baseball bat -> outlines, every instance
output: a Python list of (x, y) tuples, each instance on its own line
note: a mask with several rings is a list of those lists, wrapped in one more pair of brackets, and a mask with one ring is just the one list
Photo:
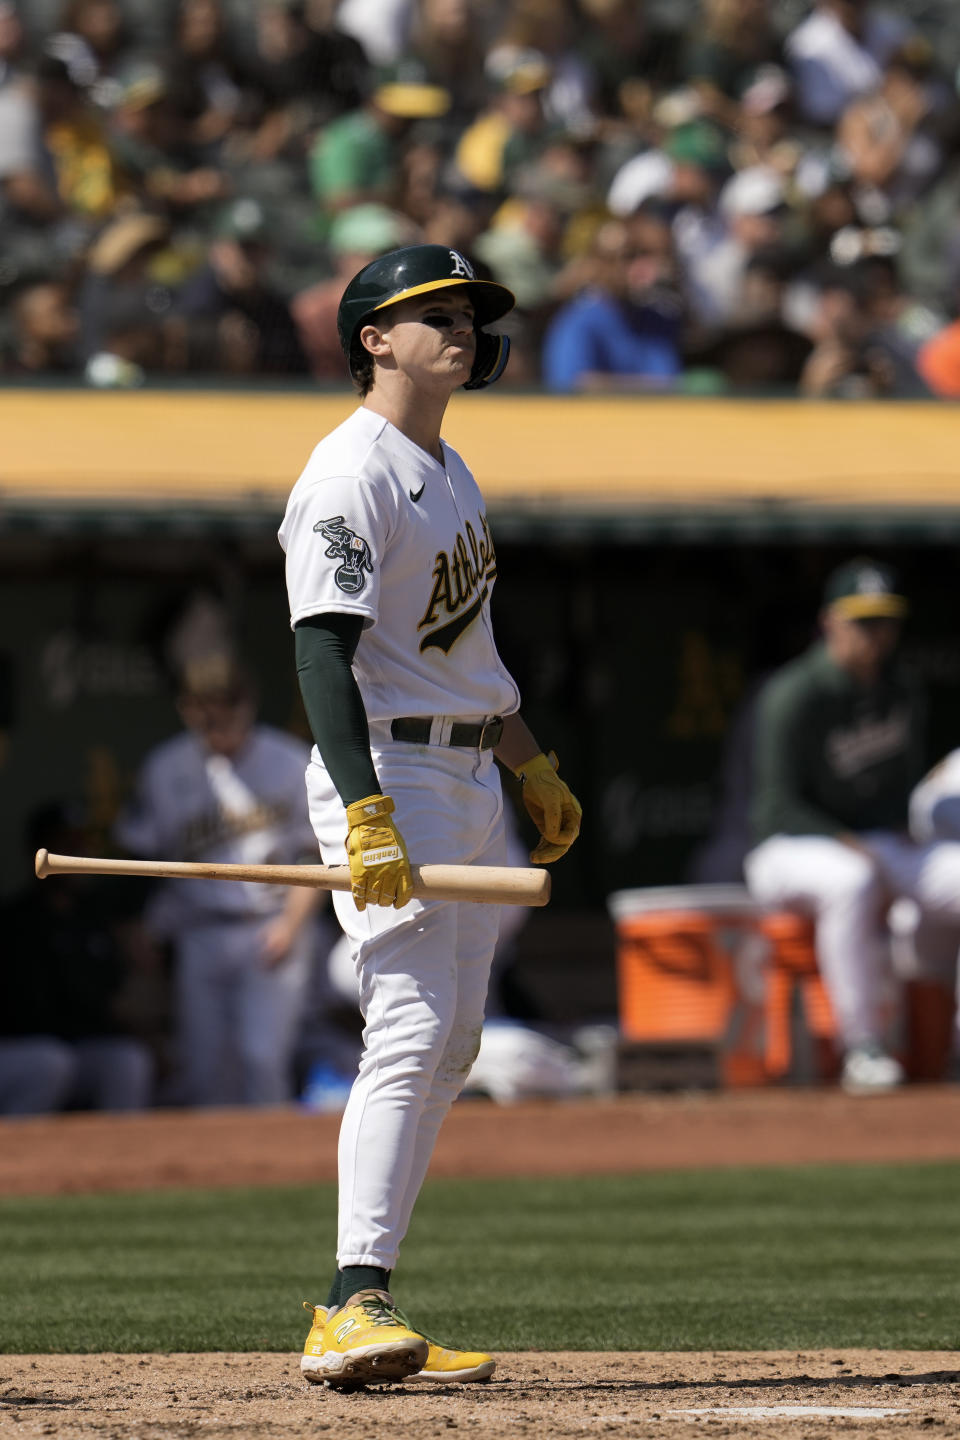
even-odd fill
[[(351, 881), (349, 866), (301, 865), (250, 865), (204, 862), (144, 861), (59, 855), (40, 848), (35, 857), (35, 874), (40, 878), (58, 874), (136, 875), (160, 878), (194, 878), (305, 886), (349, 892)], [(414, 895), (420, 898), (508, 905), (545, 906), (550, 899), (551, 879), (546, 869), (444, 864), (428, 864), (421, 866), (411, 865)]]

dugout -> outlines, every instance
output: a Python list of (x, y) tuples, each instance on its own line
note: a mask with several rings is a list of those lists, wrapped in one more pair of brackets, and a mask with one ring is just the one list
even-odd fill
[[(486, 494), (500, 568), (494, 604), (501, 650), (520, 683), (532, 727), (562, 754), (564, 772), (585, 804), (584, 838), (555, 872), (555, 904), (529, 927), (526, 980), (535, 1001), (570, 1011), (611, 1008), (612, 947), (604, 900), (612, 890), (693, 879), (718, 822), (736, 824), (738, 719), (762, 675), (804, 646), (812, 634), (823, 576), (838, 560), (865, 550), (898, 566), (914, 607), (904, 646), (931, 690), (931, 758), (960, 739), (960, 656), (956, 575), (960, 520), (960, 410), (935, 402), (854, 403), (615, 397), (553, 398), (508, 394), (456, 397), (444, 432), (468, 459)], [(348, 392), (278, 391), (262, 385), (247, 391), (152, 390), (120, 394), (12, 388), (0, 392), (3, 455), (0, 474), (0, 859), (5, 893), (27, 873), (19, 839), (25, 817), (38, 804), (63, 796), (82, 799), (104, 834), (143, 753), (177, 726), (165, 674), (165, 642), (188, 608), (213, 600), (225, 613), (261, 681), (264, 719), (301, 728), (276, 529), (287, 493), (313, 444), (355, 404)], [(598, 966), (558, 985), (557, 955), (576, 935), (576, 963), (588, 947)]]

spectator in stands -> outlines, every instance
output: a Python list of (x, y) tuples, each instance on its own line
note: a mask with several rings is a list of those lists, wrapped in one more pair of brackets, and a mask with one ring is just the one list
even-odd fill
[(489, 52), (486, 62), (486, 75), (493, 94), (492, 99), (460, 137), (454, 155), (455, 166), (462, 181), (477, 191), (501, 195), (517, 171), (536, 162), (558, 129), (548, 118), (543, 103), (553, 73), (543, 53), (509, 45), (500, 45)]
[(404, 144), (415, 121), (443, 116), (449, 110), (450, 96), (443, 88), (425, 81), (421, 72), (406, 65), (375, 88), (363, 108), (345, 114), (322, 129), (309, 154), (310, 185), (328, 223), (337, 212), (365, 202), (392, 204), (397, 197)]
[(203, 158), (202, 148), (190, 140), (190, 118), (179, 110), (169, 75), (160, 67), (151, 63), (129, 72), (112, 115), (111, 151), (120, 161), (146, 204), (164, 208), (172, 216), (210, 213), (230, 191), (230, 182), (220, 169)]
[(481, 10), (474, 0), (418, 0), (405, 53), (422, 67), (425, 78), (444, 89), (452, 99), (446, 122), (459, 132), (470, 122), (486, 101), (487, 87), (484, 71), (485, 39)]
[(65, 61), (46, 53), (37, 64), (35, 109), (19, 123), (30, 135), (30, 154), (25, 154), (23, 170), (29, 177), (28, 213), (40, 218), (53, 218), (58, 210), (70, 213), (76, 220), (93, 224), (110, 216), (122, 199), (130, 195), (130, 184), (114, 154), (104, 120), (75, 79)]
[(307, 135), (324, 124), (361, 106), (367, 86), (369, 65), (359, 42), (336, 27), (332, 4), (316, 1), (308, 8), (304, 0), (258, 0), (255, 11), (254, 46), (241, 62), (245, 82), (260, 100), (258, 122), (246, 145), (250, 158), (263, 163), (284, 156), (301, 160)]
[(70, 290), (64, 282), (44, 281), (26, 287), (13, 302), (14, 341), (13, 352), (13, 369), (31, 374), (75, 372), (78, 366), (79, 317)]
[(854, 1092), (871, 1093), (894, 1088), (905, 1078), (899, 1062), (889, 1053), (884, 998), (889, 976), (887, 912), (893, 900), (907, 897), (938, 922), (960, 923), (960, 846), (935, 842), (918, 845), (907, 838), (908, 798), (924, 767), (924, 704), (914, 682), (897, 667), (896, 652), (907, 604), (890, 569), (875, 561), (864, 557), (842, 565), (828, 577), (821, 616), (823, 639), (774, 674), (762, 691), (757, 707), (751, 813), (756, 843), (744, 861), (748, 887), (759, 904), (808, 912), (814, 919), (818, 960), (844, 1048), (843, 1084)]
[(852, 101), (881, 87), (883, 68), (910, 30), (906, 20), (868, 0), (817, 0), (810, 13), (787, 35), (784, 48), (787, 65), (795, 81), (798, 113), (801, 119), (819, 127), (832, 127)]
[(792, 257), (786, 251), (773, 249), (754, 253), (747, 261), (740, 282), (738, 307), (735, 315), (705, 348), (688, 354), (688, 362), (714, 370), (727, 391), (750, 393), (796, 390), (813, 347), (810, 339), (787, 322), (784, 316), (784, 303), (788, 282), (794, 268)]
[(405, 49), (415, 13), (415, 0), (341, 0), (336, 19), (343, 31), (358, 40), (366, 56), (377, 67), (388, 68), (396, 64)]
[(139, 383), (144, 371), (162, 368), (164, 319), (172, 312), (173, 296), (170, 287), (156, 283), (149, 270), (154, 258), (169, 244), (170, 227), (161, 216), (138, 212), (120, 215), (100, 233), (89, 250), (78, 299), (81, 326), (80, 349), (91, 381), (98, 384)]
[(175, 19), (172, 66), (180, 84), (193, 98), (195, 113), (191, 119), (190, 138), (201, 154), (215, 155), (234, 124), (241, 118), (244, 102), (241, 78), (237, 58), (221, 0), (180, 0)]
[(960, 295), (960, 98), (954, 107), (939, 119), (938, 133), (945, 152), (942, 172), (901, 219), (903, 243), (900, 258), (901, 270), (907, 289), (919, 299), (951, 314), (957, 310), (956, 296)]
[[(44, 37), (41, 17), (0, 0), (0, 284), (73, 283), (76, 261), (105, 222), (133, 203), (169, 219), (177, 283), (208, 239), (230, 194), (256, 199), (268, 217), (269, 264), (286, 297), (329, 277), (337, 262), (324, 249), (332, 218), (357, 204), (382, 204), (409, 217), (423, 239), (473, 253), (480, 235), (492, 266), (531, 296), (515, 315), (510, 381), (537, 382), (539, 335), (582, 281), (577, 270), (603, 219), (593, 198), (572, 203), (561, 189), (603, 196), (617, 219), (654, 204), (668, 217), (690, 306), (684, 347), (694, 365), (716, 344), (727, 383), (748, 385), (759, 365), (789, 377), (800, 354), (791, 332), (809, 329), (819, 296), (802, 272), (828, 258), (839, 231), (894, 226), (904, 231), (898, 269), (906, 293), (951, 316), (960, 290), (960, 106), (953, 83), (959, 32), (950, 7), (911, 4), (927, 47), (885, 0), (814, 0), (787, 8), (796, 22), (781, 44), (775, 0), (689, 0), (666, 20), (661, 0), (512, 0), (508, 6), (472, 0), (193, 0), (53, 0), (56, 35)], [(254, 329), (234, 311), (224, 323), (161, 324), (162, 368), (255, 370), (259, 363)], [(787, 286), (785, 327), (760, 334), (751, 359), (743, 311), (773, 278), (757, 258), (773, 249), (802, 256), (803, 270)], [(778, 177), (790, 212), (756, 212), (743, 197), (771, 172)], [(828, 393), (906, 393), (899, 383), (855, 368)], [(123, 293), (114, 316), (132, 354), (148, 337)], [(36, 84), (27, 76), (43, 46)]]
[(580, 47), (590, 74), (592, 108), (600, 120), (649, 117), (654, 94), (669, 90), (677, 80), (678, 31), (659, 26), (648, 12), (646, 0), (580, 0), (580, 10), (586, 20)]
[(328, 237), (328, 249), (336, 264), (333, 276), (298, 293), (289, 306), (312, 374), (318, 379), (343, 380), (344, 360), (337, 328), (337, 312), (346, 285), (360, 269), (378, 256), (407, 244), (417, 243), (417, 228), (404, 216), (381, 205), (365, 204), (343, 211), (333, 219)]
[(0, 88), (16, 76), (23, 73), (24, 46), (24, 30), (16, 7), (11, 0), (0, 0)]
[(769, 64), (760, 67), (752, 74), (740, 96), (733, 127), (734, 137), (729, 148), (729, 157), (734, 169), (740, 170), (759, 165), (774, 169), (787, 179), (794, 174), (803, 152), (803, 143), (797, 136), (793, 108), (793, 89), (789, 76), (780, 66)]
[(40, 114), (31, 85), (11, 71), (7, 71), (0, 83), (0, 200), (8, 244), (10, 236), (10, 227), (18, 224), (36, 227), (53, 224), (61, 218), (63, 210), (53, 177), (49, 173), (48, 156), (43, 147)]
[(99, 107), (107, 108), (114, 103), (120, 89), (120, 79), (124, 66), (131, 58), (123, 11), (117, 0), (66, 0), (61, 13), (58, 30), (47, 42), (47, 51), (65, 62), (73, 79)]
[(624, 221), (610, 221), (597, 234), (592, 256), (592, 285), (558, 311), (545, 334), (543, 356), (544, 383), (553, 391), (634, 387), (664, 388), (672, 385), (681, 370), (681, 336), (685, 311), (677, 280), (676, 259), (669, 224), (654, 211), (642, 211)]
[(189, 322), (201, 320), (216, 321), (225, 350), (233, 348), (233, 355), (223, 354), (229, 370), (292, 375), (307, 373), (307, 362), (289, 305), (272, 283), (268, 271), (269, 253), (267, 219), (261, 206), (253, 199), (243, 198), (233, 201), (219, 219), (205, 265), (184, 284), (176, 299), (175, 313)]
[(892, 232), (849, 230), (839, 231), (832, 251), (846, 263), (832, 262), (820, 271), (818, 301), (810, 334), (815, 344), (801, 378), (801, 391), (810, 396), (865, 398), (892, 395), (917, 398), (929, 393), (921, 361), (923, 346), (942, 329), (945, 318), (907, 297), (898, 280), (895, 259), (897, 236)]
[(517, 177), (513, 196), (499, 209), (490, 228), (478, 237), (473, 252), (490, 267), (493, 277), (514, 292), (519, 310), (542, 323), (557, 304), (569, 300), (579, 286), (583, 268), (577, 259), (568, 264), (564, 243), (571, 217), (590, 204), (590, 194), (581, 185), (552, 176), (546, 166), (539, 165)]
[(770, 166), (756, 166), (740, 171), (728, 181), (720, 192), (718, 207), (724, 228), (715, 243), (704, 248), (701, 253), (686, 255), (686, 276), (692, 312), (705, 327), (720, 326), (736, 321), (741, 307), (741, 290), (750, 260), (757, 255), (780, 247), (784, 238), (784, 223), (787, 213), (786, 188), (782, 176)]
[(512, 0), (495, 43), (488, 53), (488, 72), (494, 76), (500, 76), (504, 65), (512, 68), (517, 54), (531, 54), (543, 57), (550, 71), (542, 97), (544, 112), (551, 125), (561, 130), (578, 134), (590, 134), (597, 122), (592, 106), (593, 78), (587, 59), (583, 56), (574, 27), (572, 7), (564, 0)]
[(940, 171), (943, 153), (931, 124), (934, 99), (931, 87), (932, 56), (925, 42), (915, 40), (900, 47), (888, 61), (877, 89), (852, 101), (838, 118), (836, 138), (854, 185), (860, 193), (860, 207), (867, 205), (874, 224), (887, 223), (909, 208)]
[(778, 63), (780, 56), (780, 46), (773, 24), (768, 0), (702, 0), (701, 16), (688, 31), (680, 65), (681, 73), (698, 92), (705, 113), (725, 124), (733, 124), (737, 117), (737, 103), (760, 66)]
[[(0, 1115), (18, 1115), (74, 1108), (120, 1111), (142, 1109), (151, 1102), (154, 1066), (148, 1048), (130, 1032), (123, 1018), (122, 1001), (130, 964), (123, 943), (124, 923), (131, 924), (122, 899), (105, 882), (88, 876), (68, 876), (33, 882), (2, 907), (4, 944), (0, 953)], [(31, 856), (42, 845), (56, 853), (87, 854), (86, 827), (63, 806), (53, 805), (38, 810), (29, 822), (27, 840)]]

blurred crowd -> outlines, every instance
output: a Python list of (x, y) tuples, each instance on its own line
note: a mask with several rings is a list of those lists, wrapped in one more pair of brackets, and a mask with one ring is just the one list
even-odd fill
[(960, 6), (946, 0), (478, 0), (29, 0), (0, 0), (0, 376), (84, 376), (92, 386), (133, 386), (149, 376), (217, 375), (346, 380), (334, 321), (345, 280), (375, 255), (419, 239), (455, 247), (517, 294), (509, 383), (565, 391), (612, 388), (866, 397), (960, 395)]

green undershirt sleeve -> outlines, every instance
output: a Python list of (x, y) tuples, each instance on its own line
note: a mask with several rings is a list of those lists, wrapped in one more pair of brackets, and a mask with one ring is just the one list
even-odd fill
[(314, 740), (334, 784), (345, 805), (382, 791), (370, 755), (369, 728), (361, 694), (352, 670), (352, 662), (362, 631), (362, 616), (329, 612), (309, 617), (297, 623), (294, 631), (297, 672), (303, 702)]

